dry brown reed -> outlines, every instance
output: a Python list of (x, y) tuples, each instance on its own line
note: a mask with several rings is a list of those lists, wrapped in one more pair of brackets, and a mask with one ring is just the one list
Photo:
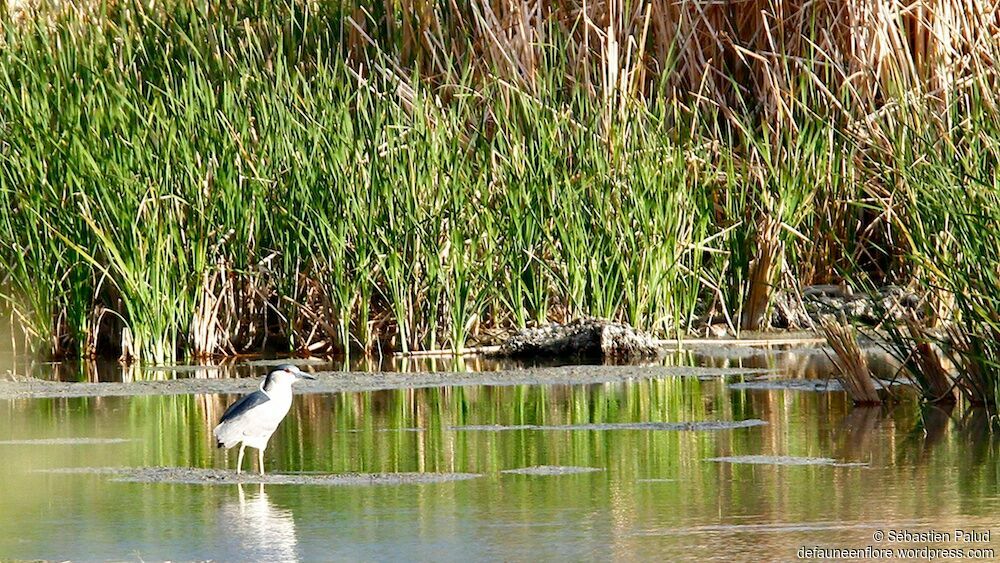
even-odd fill
[[(970, 404), (977, 405), (995, 405), (997, 391), (993, 380), (987, 372), (988, 368), (983, 362), (975, 360), (982, 357), (982, 350), (977, 347), (977, 337), (969, 335), (950, 324), (946, 329), (951, 346), (956, 353), (951, 356), (956, 362), (958, 374), (955, 379), (956, 387)], [(1000, 334), (995, 333), (988, 336), (995, 339), (1000, 338)]]
[(755, 255), (750, 264), (746, 295), (741, 316), (741, 329), (757, 331), (766, 328), (767, 313), (770, 307), (772, 295), (780, 273), (784, 255), (784, 246), (780, 236), (782, 229), (782, 222), (766, 214), (760, 221), (755, 238)]
[(906, 319), (905, 323), (910, 336), (912, 345), (911, 360), (915, 377), (922, 381), (921, 388), (928, 402), (952, 402), (956, 401), (955, 386), (943, 362), (942, 352), (928, 332), (925, 326), (911, 319)]
[(743, 2), (707, 2), (700, 0), (503, 0), (440, 1), (402, 0), (371, 8), (350, 1), (353, 24), (349, 40), (352, 53), (364, 53), (374, 44), (393, 55), (398, 66), (450, 84), (470, 66), (479, 76), (495, 75), (529, 91), (536, 87), (548, 61), (542, 49), (558, 36), (569, 40), (563, 51), (567, 82), (583, 87), (603, 100), (610, 115), (632, 96), (662, 92), (727, 111), (750, 104), (763, 110), (765, 123), (774, 128), (795, 127), (790, 117), (802, 109), (797, 91), (806, 85), (821, 93), (832, 109), (855, 121), (875, 145), (887, 143), (885, 115), (905, 123), (909, 116), (895, 104), (885, 104), (902, 92), (915, 98), (932, 97), (944, 107), (974, 81), (994, 84), (1000, 17), (996, 1), (925, 0), (849, 1), (758, 0)]
[(829, 319), (823, 319), (821, 323), (823, 332), (828, 344), (834, 351), (834, 355), (831, 359), (836, 368), (838, 379), (847, 392), (854, 404), (871, 405), (882, 403), (870, 372), (866, 356), (857, 344), (855, 328), (844, 322), (835, 322)]

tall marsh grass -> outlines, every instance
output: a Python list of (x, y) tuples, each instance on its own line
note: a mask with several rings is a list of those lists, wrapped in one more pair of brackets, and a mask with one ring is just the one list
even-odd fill
[[(314, 353), (389, 346), (404, 350), (463, 346), (507, 329), (587, 314), (613, 318), (665, 335), (683, 333), (705, 317), (723, 317), (733, 330), (765, 328), (776, 288), (856, 277), (877, 283), (929, 278), (955, 297), (955, 321), (974, 343), (998, 325), (995, 158), (997, 15), (941, 1), (933, 6), (850, 2), (712, 4), (662, 1), (610, 2), (298, 2), (174, 0), (157, 4), (105, 1), (20, 7), (0, 17), (0, 255), (11, 299), (43, 348), (54, 355), (114, 354), (143, 361), (230, 354), (269, 346)], [(968, 345), (968, 356), (995, 374), (995, 345)]]
[[(160, 362), (184, 355), (212, 355), (249, 350), (268, 337), (299, 351), (343, 350), (389, 343), (404, 350), (464, 345), (482, 327), (503, 327), (588, 314), (621, 318), (648, 329), (670, 331), (691, 322), (697, 302), (698, 245), (708, 236), (708, 222), (695, 220), (706, 196), (705, 180), (681, 144), (671, 141), (662, 126), (669, 107), (631, 107), (618, 118), (636, 125), (606, 135), (604, 117), (590, 98), (551, 91), (530, 96), (500, 81), (458, 97), (445, 108), (435, 93), (417, 85), (403, 102), (397, 96), (400, 77), (361, 73), (338, 57), (339, 28), (327, 19), (282, 24), (283, 10), (263, 13), (258, 21), (234, 20), (239, 11), (182, 4), (161, 13), (123, 5), (86, 23), (66, 14), (6, 26), (7, 44), (1, 64), (6, 150), (1, 158), (4, 263), (29, 323), (64, 349), (97, 339), (124, 357)], [(120, 324), (88, 321), (106, 311)]]

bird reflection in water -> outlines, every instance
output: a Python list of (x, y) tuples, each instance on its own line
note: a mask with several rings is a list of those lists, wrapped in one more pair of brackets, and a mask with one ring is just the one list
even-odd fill
[(234, 560), (279, 561), (298, 561), (297, 538), (292, 511), (277, 507), (271, 503), (261, 482), (255, 495), (251, 487), (249, 496), (245, 491), (242, 484), (238, 484), (238, 502), (227, 502), (219, 510), (220, 537), (219, 548), (224, 551), (219, 559)]

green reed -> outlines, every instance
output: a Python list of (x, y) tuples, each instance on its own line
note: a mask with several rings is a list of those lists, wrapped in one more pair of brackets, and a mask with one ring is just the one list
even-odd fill
[[(1000, 116), (991, 107), (990, 94), (977, 86), (945, 106), (941, 103), (926, 105), (901, 102), (898, 111), (906, 116), (906, 122), (892, 129), (890, 149), (879, 147), (865, 149), (877, 168), (882, 184), (874, 189), (883, 197), (895, 200), (882, 211), (892, 222), (892, 228), (906, 253), (904, 266), (927, 296), (924, 320), (907, 328), (891, 327), (885, 332), (896, 355), (909, 366), (927, 399), (940, 400), (939, 386), (931, 385), (935, 373), (945, 372), (955, 395), (961, 395), (972, 404), (996, 407), (1000, 392), (1000, 251), (997, 234), (1000, 227), (1000, 186), (994, 176), (1000, 159)], [(931, 362), (921, 366), (919, 359)]]
[[(564, 81), (559, 34), (554, 29), (531, 87), (497, 76), (455, 71), (470, 66), (444, 53), (447, 79), (427, 80), (374, 46), (363, 58), (346, 47), (349, 26), (340, 10), (258, 1), (221, 6), (179, 1), (151, 11), (136, 2), (107, 5), (88, 15), (54, 14), (18, 23), (4, 18), (0, 61), (0, 264), (14, 304), (51, 353), (117, 354), (155, 363), (193, 355), (221, 355), (270, 346), (313, 353), (387, 346), (404, 350), (467, 346), (496, 331), (590, 314), (620, 320), (665, 336), (687, 331), (711, 307), (737, 319), (755, 282), (750, 274), (763, 217), (780, 223), (777, 260), (762, 279), (770, 286), (831, 281), (839, 266), (876, 246), (856, 230), (872, 220), (864, 170), (886, 171), (867, 162), (841, 120), (822, 110), (817, 89), (804, 80), (789, 124), (761, 123), (753, 104), (723, 109), (688, 105), (667, 93), (609, 101)], [(902, 157), (883, 161), (894, 172), (916, 174)], [(912, 201), (937, 209), (947, 202), (921, 196)]]
[[(54, 334), (82, 345), (94, 330), (78, 319), (64, 328), (51, 323), (70, 312), (82, 319), (106, 308), (121, 318), (131, 334), (129, 352), (144, 360), (163, 361), (206, 348), (195, 340), (214, 330), (213, 343), (232, 341), (233, 323), (270, 323), (265, 319), (232, 319), (218, 308), (235, 307), (202, 281), (219, 268), (225, 276), (252, 277), (293, 350), (368, 348), (382, 340), (401, 349), (463, 346), (477, 327), (545, 321), (554, 307), (562, 318), (583, 314), (625, 318), (648, 328), (669, 329), (695, 307), (691, 284), (676, 292), (684, 245), (693, 239), (687, 211), (677, 207), (687, 190), (679, 148), (639, 127), (615, 138), (610, 152), (591, 101), (579, 97), (573, 112), (552, 112), (561, 99), (554, 90), (542, 103), (497, 86), (488, 99), (441, 108), (427, 91), (404, 103), (392, 94), (397, 77), (361, 76), (326, 51), (336, 46), (332, 22), (297, 32), (312, 34), (313, 50), (283, 51), (291, 39), (274, 14), (239, 26), (224, 9), (214, 13), (180, 5), (165, 14), (125, 10), (108, 16), (107, 25), (82, 25), (67, 15), (52, 27), (5, 25), (8, 44), (2, 63), (5, 136), (12, 149), (3, 155), (4, 239), (6, 273), (40, 335)], [(485, 107), (493, 110), (495, 134), (469, 133), (469, 119)], [(661, 149), (669, 150), (668, 167), (660, 167)]]

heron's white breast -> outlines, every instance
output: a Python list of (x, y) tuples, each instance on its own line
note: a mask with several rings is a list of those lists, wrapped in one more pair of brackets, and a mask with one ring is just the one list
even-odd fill
[(288, 412), (291, 404), (292, 396), (290, 389), (284, 393), (279, 391), (270, 393), (271, 399), (249, 410), (241, 416), (243, 442), (248, 446), (256, 448), (261, 448), (265, 447), (269, 439)]

